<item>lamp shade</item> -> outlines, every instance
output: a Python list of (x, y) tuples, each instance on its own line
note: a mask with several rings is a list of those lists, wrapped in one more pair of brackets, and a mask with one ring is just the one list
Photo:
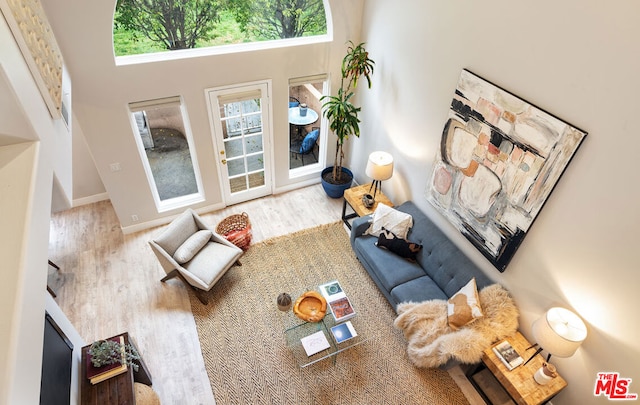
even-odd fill
[(534, 337), (539, 345), (552, 355), (560, 357), (571, 357), (587, 336), (587, 330), (583, 321), (574, 313), (564, 308), (557, 307), (553, 307), (546, 312), (544, 316), (541, 317), (532, 324), (532, 332)]
[(381, 151), (377, 151), (370, 154), (367, 164), (366, 169), (366, 175), (374, 180), (380, 181), (390, 179), (393, 173), (393, 157), (389, 153)]

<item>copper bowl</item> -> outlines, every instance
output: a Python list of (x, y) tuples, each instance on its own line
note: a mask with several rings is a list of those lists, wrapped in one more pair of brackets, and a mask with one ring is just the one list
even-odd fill
[(325, 298), (316, 291), (307, 291), (297, 299), (293, 307), (293, 311), (299, 318), (308, 322), (318, 322), (324, 318), (327, 310), (327, 303)]

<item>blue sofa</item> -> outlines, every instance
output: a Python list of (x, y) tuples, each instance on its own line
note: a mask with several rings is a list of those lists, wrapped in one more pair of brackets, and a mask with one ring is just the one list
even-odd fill
[(473, 264), (413, 202), (409, 201), (395, 208), (400, 211), (410, 214), (413, 218), (413, 226), (406, 239), (424, 246), (418, 254), (416, 262), (411, 262), (387, 250), (379, 248), (374, 244), (378, 238), (364, 234), (370, 224), (371, 216), (366, 216), (355, 219), (352, 225), (350, 240), (353, 249), (357, 257), (377, 286), (385, 296), (396, 312), (398, 304), (405, 302), (419, 302), (436, 299), (447, 300), (475, 276), (478, 291), (493, 283), (478, 267)]

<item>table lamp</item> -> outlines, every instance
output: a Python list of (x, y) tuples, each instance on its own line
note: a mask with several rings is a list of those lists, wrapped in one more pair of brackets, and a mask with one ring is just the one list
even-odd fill
[(366, 175), (374, 180), (373, 181), (368, 192), (371, 193), (371, 188), (374, 188), (373, 198), (375, 199), (376, 191), (381, 188), (381, 181), (391, 178), (393, 171), (393, 157), (389, 153), (381, 151), (377, 151), (370, 154), (369, 157), (366, 168)]
[(537, 351), (527, 362), (544, 349), (548, 352), (547, 363), (550, 359), (551, 355), (555, 355), (559, 357), (571, 357), (587, 336), (587, 329), (582, 319), (572, 312), (564, 308), (558, 307), (552, 307), (544, 315), (532, 323), (532, 332), (536, 342), (532, 347), (538, 345)]

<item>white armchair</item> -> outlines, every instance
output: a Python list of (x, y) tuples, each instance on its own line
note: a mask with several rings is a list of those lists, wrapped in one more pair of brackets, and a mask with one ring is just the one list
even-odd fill
[(201, 302), (206, 305), (207, 301), (200, 290), (209, 291), (218, 280), (234, 265), (240, 265), (239, 258), (243, 254), (242, 250), (205, 225), (200, 217), (192, 209), (187, 209), (184, 213), (171, 222), (167, 228), (157, 237), (148, 242), (167, 275), (160, 281), (164, 282), (177, 276), (193, 289)]

